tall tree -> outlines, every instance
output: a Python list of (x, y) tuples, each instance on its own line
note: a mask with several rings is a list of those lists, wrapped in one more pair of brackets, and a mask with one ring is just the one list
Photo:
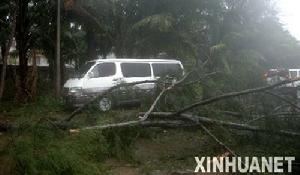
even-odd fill
[(31, 100), (33, 97), (31, 93), (32, 89), (28, 87), (33, 87), (30, 80), (34, 80), (34, 78), (28, 77), (28, 61), (30, 54), (29, 50), (36, 49), (43, 49), (46, 53), (48, 49), (43, 47), (45, 46), (42, 41), (48, 40), (51, 44), (48, 34), (44, 29), (49, 28), (53, 28), (54, 26), (50, 19), (56, 15), (52, 13), (53, 4), (50, 1), (36, 0), (16, 0), (17, 7), (16, 14), (16, 42), (19, 60), (18, 75), (16, 85), (17, 89), (15, 99), (20, 102), (25, 102)]
[(29, 0), (17, 0), (16, 25), (16, 44), (18, 52), (19, 61), (18, 74), (17, 89), (16, 96), (16, 100), (20, 102), (24, 102), (28, 100), (28, 93), (26, 84), (27, 84), (28, 61), (28, 57), (27, 53), (29, 49), (29, 41), (31, 37), (30, 30), (30, 21), (28, 12), (29, 6)]
[[(5, 86), (5, 82), (7, 67), (7, 61), (9, 56), (9, 52), (13, 41), (14, 34), (16, 23), (15, 10), (15, 6), (14, 1), (11, 2), (3, 1), (0, 4), (1, 7), (4, 7), (1, 11), (0, 19), (2, 24), (1, 25), (0, 33), (2, 33), (2, 36), (0, 37), (1, 45), (2, 66), (1, 68), (0, 87), (0, 102), (2, 99)], [(5, 3), (7, 5), (5, 8)]]
[(56, 34), (57, 34), (56, 37), (56, 66), (55, 73), (56, 71), (55, 80), (55, 94), (57, 98), (59, 98), (61, 94), (61, 64), (65, 64), (61, 62), (61, 1), (59, 0), (57, 0), (57, 13)]

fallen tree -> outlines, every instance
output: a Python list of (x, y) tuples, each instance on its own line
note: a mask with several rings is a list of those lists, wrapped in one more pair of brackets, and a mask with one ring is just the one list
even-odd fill
[[(270, 133), (279, 135), (284, 136), (289, 136), (293, 137), (296, 136), (300, 137), (300, 133), (282, 130), (270, 130), (261, 128), (257, 126), (253, 126), (246, 124), (236, 123), (213, 119), (205, 117), (197, 116), (196, 115), (183, 113), (179, 115), (174, 116), (172, 112), (153, 112), (148, 116), (152, 119), (144, 120), (137, 120), (103, 125), (86, 127), (79, 129), (71, 129), (70, 132), (77, 132), (87, 130), (99, 130), (115, 128), (121, 128), (141, 126), (142, 127), (151, 127), (174, 128), (182, 128), (187, 127), (192, 128), (192, 127), (196, 128), (200, 128), (204, 125), (220, 125), (232, 129), (238, 130), (242, 130), (256, 132)], [(146, 113), (140, 113), (140, 115), (144, 115)]]
[[(284, 136), (300, 136), (300, 133), (290, 131), (280, 130), (270, 130), (247, 124), (230, 122), (228, 121), (218, 120), (200, 116), (191, 114), (186, 112), (196, 107), (210, 104), (221, 100), (254, 93), (264, 92), (289, 83), (300, 80), (296, 79), (283, 81), (276, 84), (252, 89), (248, 89), (237, 92), (233, 92), (214, 97), (197, 102), (181, 109), (176, 112), (153, 112), (155, 106), (160, 99), (162, 95), (168, 91), (184, 81), (188, 75), (186, 75), (180, 80), (176, 83), (173, 83), (166, 87), (165, 86), (153, 103), (148, 111), (143, 113), (139, 113), (139, 120), (95, 126), (86, 127), (79, 129), (73, 129), (69, 131), (76, 132), (86, 130), (116, 128), (139, 126), (148, 127), (178, 128), (183, 127), (194, 127), (198, 128), (203, 126), (201, 125), (219, 125), (230, 128), (230, 129), (250, 131), (254, 132), (271, 133)], [(108, 94), (121, 87), (128, 86), (133, 86), (138, 84), (147, 83), (157, 83), (157, 81), (141, 81), (143, 82), (128, 83), (120, 84), (116, 86), (109, 89), (103, 93), (98, 95), (88, 102), (81, 107), (72, 112), (70, 115), (60, 122), (52, 122), (51, 124), (56, 127), (61, 129), (66, 130), (71, 128), (70, 121), (79, 113), (90, 104), (102, 97)], [(0, 131), (6, 131), (12, 128), (17, 128), (17, 126), (10, 123), (0, 123)], [(298, 107), (294, 103), (292, 107)], [(289, 115), (293, 115), (290, 112)]]
[[(281, 130), (270, 130), (247, 124), (241, 123), (237, 123), (226, 121), (213, 119), (205, 117), (195, 115), (187, 113), (190, 110), (195, 108), (195, 107), (207, 105), (216, 102), (226, 99), (244, 95), (263, 92), (272, 95), (289, 104), (296, 108), (300, 108), (297, 105), (289, 101), (278, 95), (273, 95), (269, 90), (273, 89), (280, 86), (299, 80), (299, 78), (290, 80), (286, 80), (272, 85), (250, 89), (243, 90), (238, 92), (234, 92), (223, 94), (222, 95), (203, 100), (200, 101), (185, 107), (175, 112), (153, 112), (154, 108), (164, 93), (171, 89), (173, 89), (176, 85), (181, 83), (185, 80), (187, 75), (180, 80), (176, 83), (174, 83), (167, 87), (164, 87), (155, 100), (147, 112), (139, 113), (140, 120), (129, 121), (120, 123), (116, 123), (103, 125), (86, 127), (79, 129), (73, 129), (69, 132), (78, 132), (86, 130), (103, 129), (116, 128), (133, 127), (137, 126), (146, 127), (161, 127), (166, 128), (195, 127), (199, 127), (203, 129), (204, 125), (220, 125), (231, 129), (248, 131), (257, 132), (277, 134), (277, 135), (294, 137), (295, 136), (300, 136), (300, 133), (296, 132)], [(266, 118), (264, 116), (257, 119)]]
[(192, 109), (196, 107), (206, 105), (222, 100), (239, 96), (256, 93), (263, 92), (273, 89), (280, 86), (294, 82), (300, 80), (300, 78), (295, 78), (297, 79), (286, 80), (272, 85), (250, 89), (243, 90), (241, 91), (228, 93), (224, 94), (214, 97), (204, 100), (198, 101), (200, 102), (195, 102), (195, 103), (185, 107), (181, 109), (174, 113), (174, 115), (177, 115), (183, 113)]
[[(201, 106), (202, 106), (222, 100), (239, 96), (256, 93), (263, 92), (273, 89), (280, 86), (294, 82), (300, 80), (300, 78), (296, 78), (296, 79), (287, 80), (271, 85), (268, 86), (251, 89), (247, 89), (242, 91), (228, 93), (218, 96), (203, 100), (200, 101), (183, 108), (174, 113), (173, 114), (173, 115), (177, 115), (184, 112), (188, 111), (196, 107)], [(103, 93), (99, 94), (86, 103), (81, 107), (78, 108), (72, 112), (69, 116), (65, 118), (63, 122), (69, 122), (78, 114), (90, 104), (103, 97), (111, 93), (115, 90), (121, 87), (127, 87), (145, 83), (158, 83), (158, 81), (154, 80), (152, 81), (144, 81), (129, 83), (123, 83), (113, 87), (107, 90)], [(151, 106), (149, 110), (148, 114), (146, 113), (145, 115), (149, 115), (152, 111), (157, 102), (164, 93), (169, 90), (172, 89), (179, 84), (183, 83), (186, 78), (191, 74), (187, 73), (183, 78), (176, 83), (172, 84), (168, 87), (163, 89), (162, 91), (155, 100), (153, 104)], [(142, 118), (144, 121), (147, 116), (143, 116)], [(211, 74), (206, 74), (209, 75)]]

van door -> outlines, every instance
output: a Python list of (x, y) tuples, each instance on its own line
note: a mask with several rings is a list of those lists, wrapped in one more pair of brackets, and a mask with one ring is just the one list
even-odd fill
[[(121, 63), (121, 69), (124, 79), (125, 82), (128, 83), (138, 82), (150, 80), (154, 80), (154, 79), (151, 73), (151, 68), (150, 63)], [(134, 86), (145, 90), (153, 89), (154, 87), (154, 83), (145, 83), (136, 85)]]
[(88, 78), (86, 80), (83, 85), (83, 90), (87, 93), (97, 93), (102, 92), (116, 85), (115, 77), (116, 75), (116, 64), (112, 62), (107, 62), (109, 63), (100, 63), (95, 66), (94, 67), (88, 74)]

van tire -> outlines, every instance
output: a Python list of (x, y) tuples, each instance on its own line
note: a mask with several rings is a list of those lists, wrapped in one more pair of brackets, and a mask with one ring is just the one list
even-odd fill
[(106, 112), (111, 110), (112, 108), (112, 101), (111, 99), (107, 97), (105, 97), (101, 98), (98, 102), (98, 109), (103, 112)]

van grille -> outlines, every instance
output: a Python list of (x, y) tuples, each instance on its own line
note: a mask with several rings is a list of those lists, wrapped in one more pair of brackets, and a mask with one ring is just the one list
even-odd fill
[(69, 89), (69, 88), (64, 87), (63, 90), (63, 94), (64, 96), (68, 95)]

